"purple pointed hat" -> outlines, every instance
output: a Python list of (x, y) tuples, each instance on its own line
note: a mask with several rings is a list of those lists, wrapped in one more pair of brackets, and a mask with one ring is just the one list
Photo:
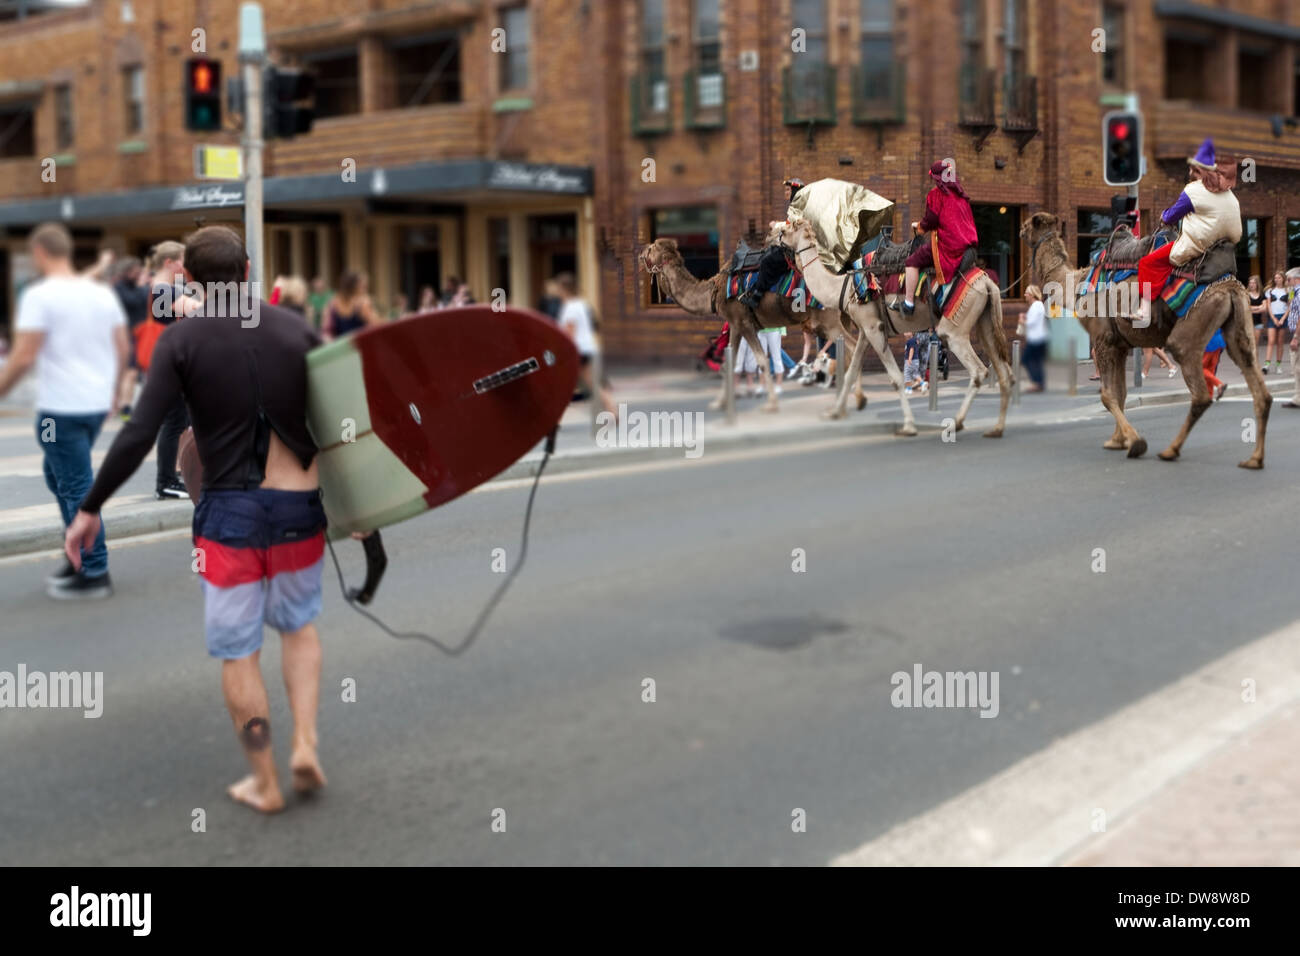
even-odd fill
[(1207, 137), (1201, 145), (1195, 156), (1188, 159), (1189, 165), (1208, 170), (1216, 170), (1217, 168), (1214, 143), (1212, 139)]

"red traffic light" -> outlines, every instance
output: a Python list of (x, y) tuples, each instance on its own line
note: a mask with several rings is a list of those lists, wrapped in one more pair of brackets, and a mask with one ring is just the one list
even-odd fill
[(1130, 132), (1130, 128), (1127, 122), (1122, 121), (1118, 121), (1112, 124), (1111, 131), (1113, 136), (1120, 139), (1127, 139)]
[(192, 75), (192, 87), (195, 92), (202, 93), (208, 93), (212, 91), (212, 71), (210, 66), (205, 62), (200, 62), (195, 65)]

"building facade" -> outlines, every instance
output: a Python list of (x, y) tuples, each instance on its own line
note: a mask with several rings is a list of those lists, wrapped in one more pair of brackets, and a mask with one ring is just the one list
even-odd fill
[[(784, 213), (780, 183), (788, 176), (855, 180), (896, 202), (895, 231), (920, 218), (932, 161), (951, 156), (974, 203), (982, 258), (1007, 290), (1009, 318), (1023, 293), (1028, 254), (1017, 234), (1027, 216), (1046, 209), (1066, 221), (1068, 246), (1082, 258), (1108, 232), (1111, 197), (1123, 191), (1102, 182), (1101, 118), (1135, 93), (1144, 115), (1147, 170), (1139, 195), (1148, 230), (1185, 182), (1185, 160), (1208, 134), (1239, 168), (1238, 194), (1246, 221), (1238, 265), (1243, 277), (1300, 265), (1300, 0), (456, 0), (285, 0), (264, 6), (270, 55), (277, 63), (307, 67), (317, 76), (317, 119), (311, 134), (267, 144), (266, 274), (291, 272), (335, 282), (344, 269), (366, 271), (381, 306), (456, 274), (484, 301), (501, 288), (512, 303), (535, 305), (547, 276), (571, 268), (595, 305), (609, 352), (623, 359), (680, 359), (698, 353), (715, 326), (662, 301), (637, 266), (637, 251), (655, 236), (674, 236), (699, 276), (713, 274), (741, 237), (755, 238)], [(0, 0), (0, 271), (4, 324), (25, 270), (23, 237), (34, 222), (55, 217), (72, 226), (84, 257), (105, 245), (129, 254), (188, 231), (198, 221), (242, 221), (242, 183), (201, 183), (193, 173), (194, 146), (238, 143), (237, 116), (219, 134), (193, 135), (182, 127), (182, 71), (199, 34), (228, 77), (237, 74), (237, 0), (94, 0), (72, 10), (29, 0)]]

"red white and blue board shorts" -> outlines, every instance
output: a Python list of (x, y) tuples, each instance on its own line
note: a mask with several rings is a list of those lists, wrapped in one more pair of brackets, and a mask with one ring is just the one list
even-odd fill
[(231, 660), (245, 658), (262, 648), (264, 624), (283, 633), (295, 631), (312, 622), (321, 612), (321, 587), (327, 522), (319, 491), (305, 492), (259, 488), (246, 490), (205, 489), (193, 515), (193, 538), (205, 601), (205, 635), (210, 656)]

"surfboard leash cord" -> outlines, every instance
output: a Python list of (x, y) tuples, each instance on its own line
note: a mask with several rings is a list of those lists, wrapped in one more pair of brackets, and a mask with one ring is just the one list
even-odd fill
[(460, 656), (476, 641), (490, 617), (523, 567), (527, 556), (531, 519), (536, 493), (547, 464), (555, 448), (558, 427), (547, 436), (543, 455), (529, 492), (523, 522), (519, 558), (492, 595), (467, 634), (460, 642), (450, 645), (426, 633), (396, 631), (364, 607), (370, 600), (387, 563), (378, 530), (362, 541), (367, 553), (367, 576), (365, 585), (359, 589), (348, 589), (338, 557), (328, 536), (326, 540), (344, 598), (351, 607), (394, 639), (423, 641), (450, 657)]

